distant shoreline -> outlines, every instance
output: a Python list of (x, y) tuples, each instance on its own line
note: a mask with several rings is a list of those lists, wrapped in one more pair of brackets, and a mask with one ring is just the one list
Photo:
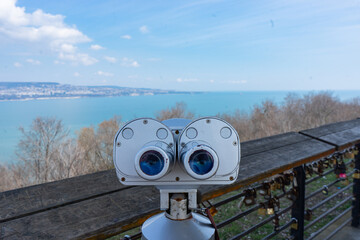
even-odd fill
[(117, 95), (119, 96), (113, 95), (93, 96), (83, 96), (55, 97), (45, 97), (33, 98), (29, 98), (9, 99), (0, 99), (0, 102), (24, 101), (41, 100), (63, 99), (71, 99), (90, 98), (98, 98), (105, 97), (103, 98), (118, 97), (131, 97), (146, 96), (165, 95), (170, 95), (189, 94), (196, 94), (205, 93), (203, 92), (181, 92), (177, 93), (173, 93), (155, 94), (142, 94), (136, 95), (138, 94), (122, 95)]

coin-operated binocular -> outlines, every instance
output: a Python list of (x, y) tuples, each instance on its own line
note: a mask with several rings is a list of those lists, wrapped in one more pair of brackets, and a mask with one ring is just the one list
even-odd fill
[(198, 210), (197, 197), (197, 190), (200, 185), (231, 184), (237, 179), (240, 162), (240, 139), (235, 129), (228, 123), (221, 119), (213, 117), (206, 117), (194, 120), (180, 119), (171, 119), (160, 122), (150, 118), (142, 118), (133, 120), (125, 124), (117, 133), (114, 140), (114, 152), (113, 157), (117, 175), (121, 183), (125, 185), (155, 185), (160, 191), (160, 209), (166, 211), (148, 219), (142, 226), (142, 239), (156, 240), (169, 239), (177, 240), (186, 239), (197, 239), (202, 240), (215, 239), (215, 230), (208, 218), (201, 214), (194, 212)]

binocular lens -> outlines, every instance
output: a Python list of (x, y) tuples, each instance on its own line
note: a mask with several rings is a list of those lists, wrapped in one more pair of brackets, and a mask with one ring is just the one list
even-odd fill
[(140, 167), (141, 170), (146, 174), (150, 176), (153, 176), (158, 174), (163, 170), (165, 162), (164, 158), (159, 152), (152, 150), (150, 150), (145, 152), (141, 155), (139, 163)]
[(191, 155), (189, 158), (189, 165), (193, 172), (199, 175), (203, 175), (209, 173), (213, 168), (214, 164), (214, 160), (213, 156), (207, 151), (205, 150), (198, 150), (191, 154)]

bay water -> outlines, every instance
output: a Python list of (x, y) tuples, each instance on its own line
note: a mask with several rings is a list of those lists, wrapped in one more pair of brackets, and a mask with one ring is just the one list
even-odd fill
[[(254, 105), (268, 99), (281, 104), (285, 97), (290, 92), (284, 91), (258, 91), (254, 92), (213, 92), (190, 94), (156, 95), (150, 96), (132, 96), (110, 97), (87, 98), (65, 99), (29, 100), (25, 101), (6, 101), (0, 102), (0, 164), (15, 162), (16, 158), (15, 152), (19, 141), (22, 135), (19, 130), (20, 125), (28, 130), (32, 122), (37, 117), (55, 117), (62, 120), (64, 125), (69, 128), (73, 135), (83, 127), (94, 126), (105, 120), (109, 119), (116, 115), (121, 116), (123, 122), (139, 117), (155, 117), (156, 113), (163, 109), (169, 108), (173, 106), (178, 102), (183, 102), (187, 104), (188, 110), (194, 112), (197, 117), (204, 116), (213, 116), (219, 113), (232, 113), (237, 110), (249, 112)], [(334, 95), (345, 101), (355, 97), (360, 97), (360, 90), (355, 91), (332, 91)], [(303, 91), (296, 91), (300, 96), (308, 92)]]

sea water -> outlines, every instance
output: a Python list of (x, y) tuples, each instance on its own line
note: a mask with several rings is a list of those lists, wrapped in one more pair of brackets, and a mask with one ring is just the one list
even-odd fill
[[(163, 109), (169, 108), (173, 106), (178, 102), (184, 102), (187, 106), (188, 110), (194, 112), (197, 117), (202, 116), (213, 116), (220, 113), (232, 113), (237, 110), (245, 112), (249, 112), (254, 105), (268, 99), (280, 104), (289, 92), (283, 91), (265, 91), (263, 92), (214, 92), (190, 94), (157, 95), (149, 96), (132, 96), (110, 97), (66, 99), (53, 99), (39, 100), (17, 101), (8, 101), (0, 102), (0, 163), (10, 163), (16, 161), (15, 152), (19, 141), (22, 136), (19, 130), (19, 127), (29, 128), (33, 120), (37, 117), (54, 117), (61, 120), (65, 126), (69, 128), (71, 133), (75, 136), (77, 131), (86, 126), (95, 126), (101, 122), (111, 118), (116, 115), (121, 117), (123, 122), (139, 117), (155, 117), (156, 113)], [(360, 96), (360, 91), (333, 91), (334, 96), (337, 96), (344, 101)], [(307, 93), (298, 91), (299, 96)]]

